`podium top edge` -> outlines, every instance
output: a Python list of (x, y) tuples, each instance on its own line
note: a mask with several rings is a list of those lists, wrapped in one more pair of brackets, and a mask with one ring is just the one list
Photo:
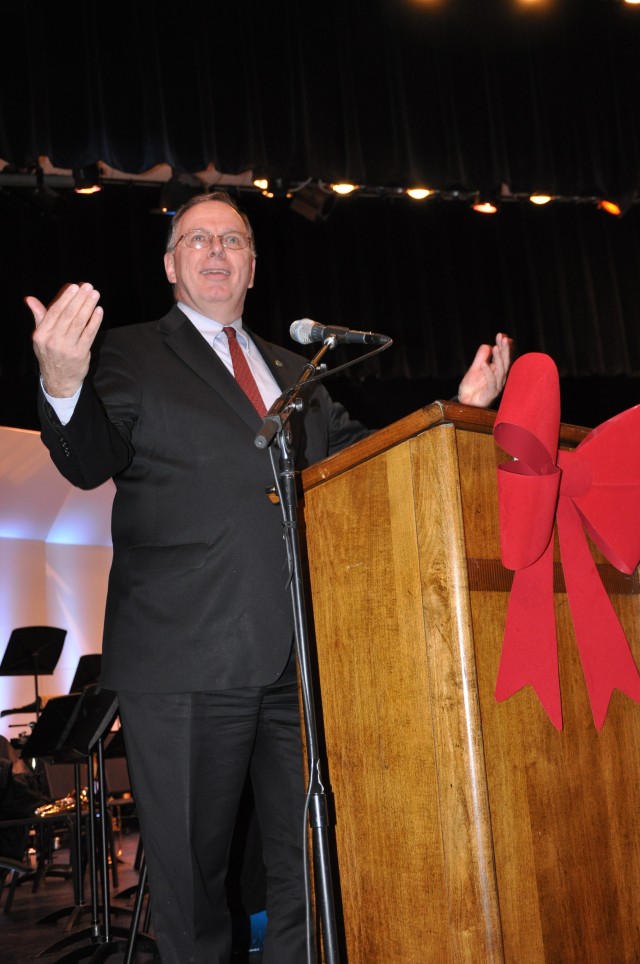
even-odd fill
[[(303, 490), (307, 491), (327, 480), (341, 474), (360, 462), (365, 461), (403, 442), (439, 425), (451, 424), (457, 429), (485, 434), (492, 434), (497, 412), (491, 409), (485, 409), (448, 401), (436, 400), (391, 424), (376, 431), (345, 449), (303, 470), (302, 474)], [(560, 429), (560, 445), (574, 447), (592, 430), (584, 427), (561, 424)]]

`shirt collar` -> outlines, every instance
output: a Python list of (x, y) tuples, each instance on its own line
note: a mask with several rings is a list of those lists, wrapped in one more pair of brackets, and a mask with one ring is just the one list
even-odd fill
[[(220, 335), (224, 326), (219, 322), (204, 315), (192, 308), (179, 301), (178, 300), (177, 305), (184, 314), (188, 317), (191, 322), (210, 344)], [(240, 341), (247, 350), (250, 346), (249, 336), (244, 331), (242, 324), (242, 318), (238, 318), (232, 322), (231, 326), (235, 328)]]

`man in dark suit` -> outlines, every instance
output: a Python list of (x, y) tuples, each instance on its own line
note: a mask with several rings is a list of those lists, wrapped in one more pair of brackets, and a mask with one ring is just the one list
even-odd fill
[[(88, 489), (113, 476), (117, 489), (113, 510), (113, 562), (109, 581), (103, 645), (102, 686), (116, 690), (148, 867), (157, 942), (165, 964), (226, 964), (231, 954), (231, 934), (224, 893), (229, 846), (245, 778), (250, 773), (267, 869), (267, 929), (264, 964), (300, 964), (305, 960), (304, 793), (288, 564), (280, 511), (264, 494), (274, 480), (268, 452), (253, 444), (266, 408), (298, 378), (306, 359), (266, 342), (242, 328), (242, 309), (255, 272), (255, 244), (248, 220), (226, 194), (195, 197), (175, 215), (165, 257), (167, 275), (177, 303), (161, 321), (113, 329), (94, 345), (102, 317), (98, 293), (88, 284), (68, 286), (48, 308), (32, 296), (26, 299), (35, 317), (34, 347), (40, 364), (42, 437), (61, 473), (74, 484)], [(304, 390), (304, 412), (291, 420), (296, 466), (302, 468), (367, 434), (317, 382)], [(460, 387), (461, 400), (486, 406), (501, 391), (509, 364), (510, 340), (501, 334), (493, 347), (483, 345)], [(240, 388), (241, 372), (249, 363), (251, 386)]]

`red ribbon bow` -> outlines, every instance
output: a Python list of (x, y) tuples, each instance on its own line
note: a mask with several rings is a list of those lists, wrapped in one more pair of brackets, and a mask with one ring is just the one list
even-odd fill
[(572, 452), (559, 451), (560, 401), (558, 371), (551, 357), (534, 352), (520, 357), (513, 365), (496, 418), (493, 435), (498, 445), (516, 459), (498, 466), (498, 490), (502, 563), (514, 571), (495, 695), (500, 702), (530, 683), (555, 727), (562, 730), (562, 717), (553, 593), (553, 528), (557, 520), (562, 564), (572, 620), (596, 729), (602, 729), (613, 690), (617, 688), (640, 703), (640, 677), (625, 635), (597, 571), (585, 534), (585, 530), (610, 563), (624, 573), (633, 573), (640, 559), (640, 404), (594, 428)]

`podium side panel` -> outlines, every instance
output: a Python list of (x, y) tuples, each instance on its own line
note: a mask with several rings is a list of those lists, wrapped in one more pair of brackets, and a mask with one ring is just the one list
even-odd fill
[(410, 445), (406, 442), (314, 488), (305, 498), (305, 515), (324, 730), (328, 761), (328, 782), (335, 801), (339, 878), (349, 964), (446, 964), (451, 960), (437, 779), (425, 647)]

